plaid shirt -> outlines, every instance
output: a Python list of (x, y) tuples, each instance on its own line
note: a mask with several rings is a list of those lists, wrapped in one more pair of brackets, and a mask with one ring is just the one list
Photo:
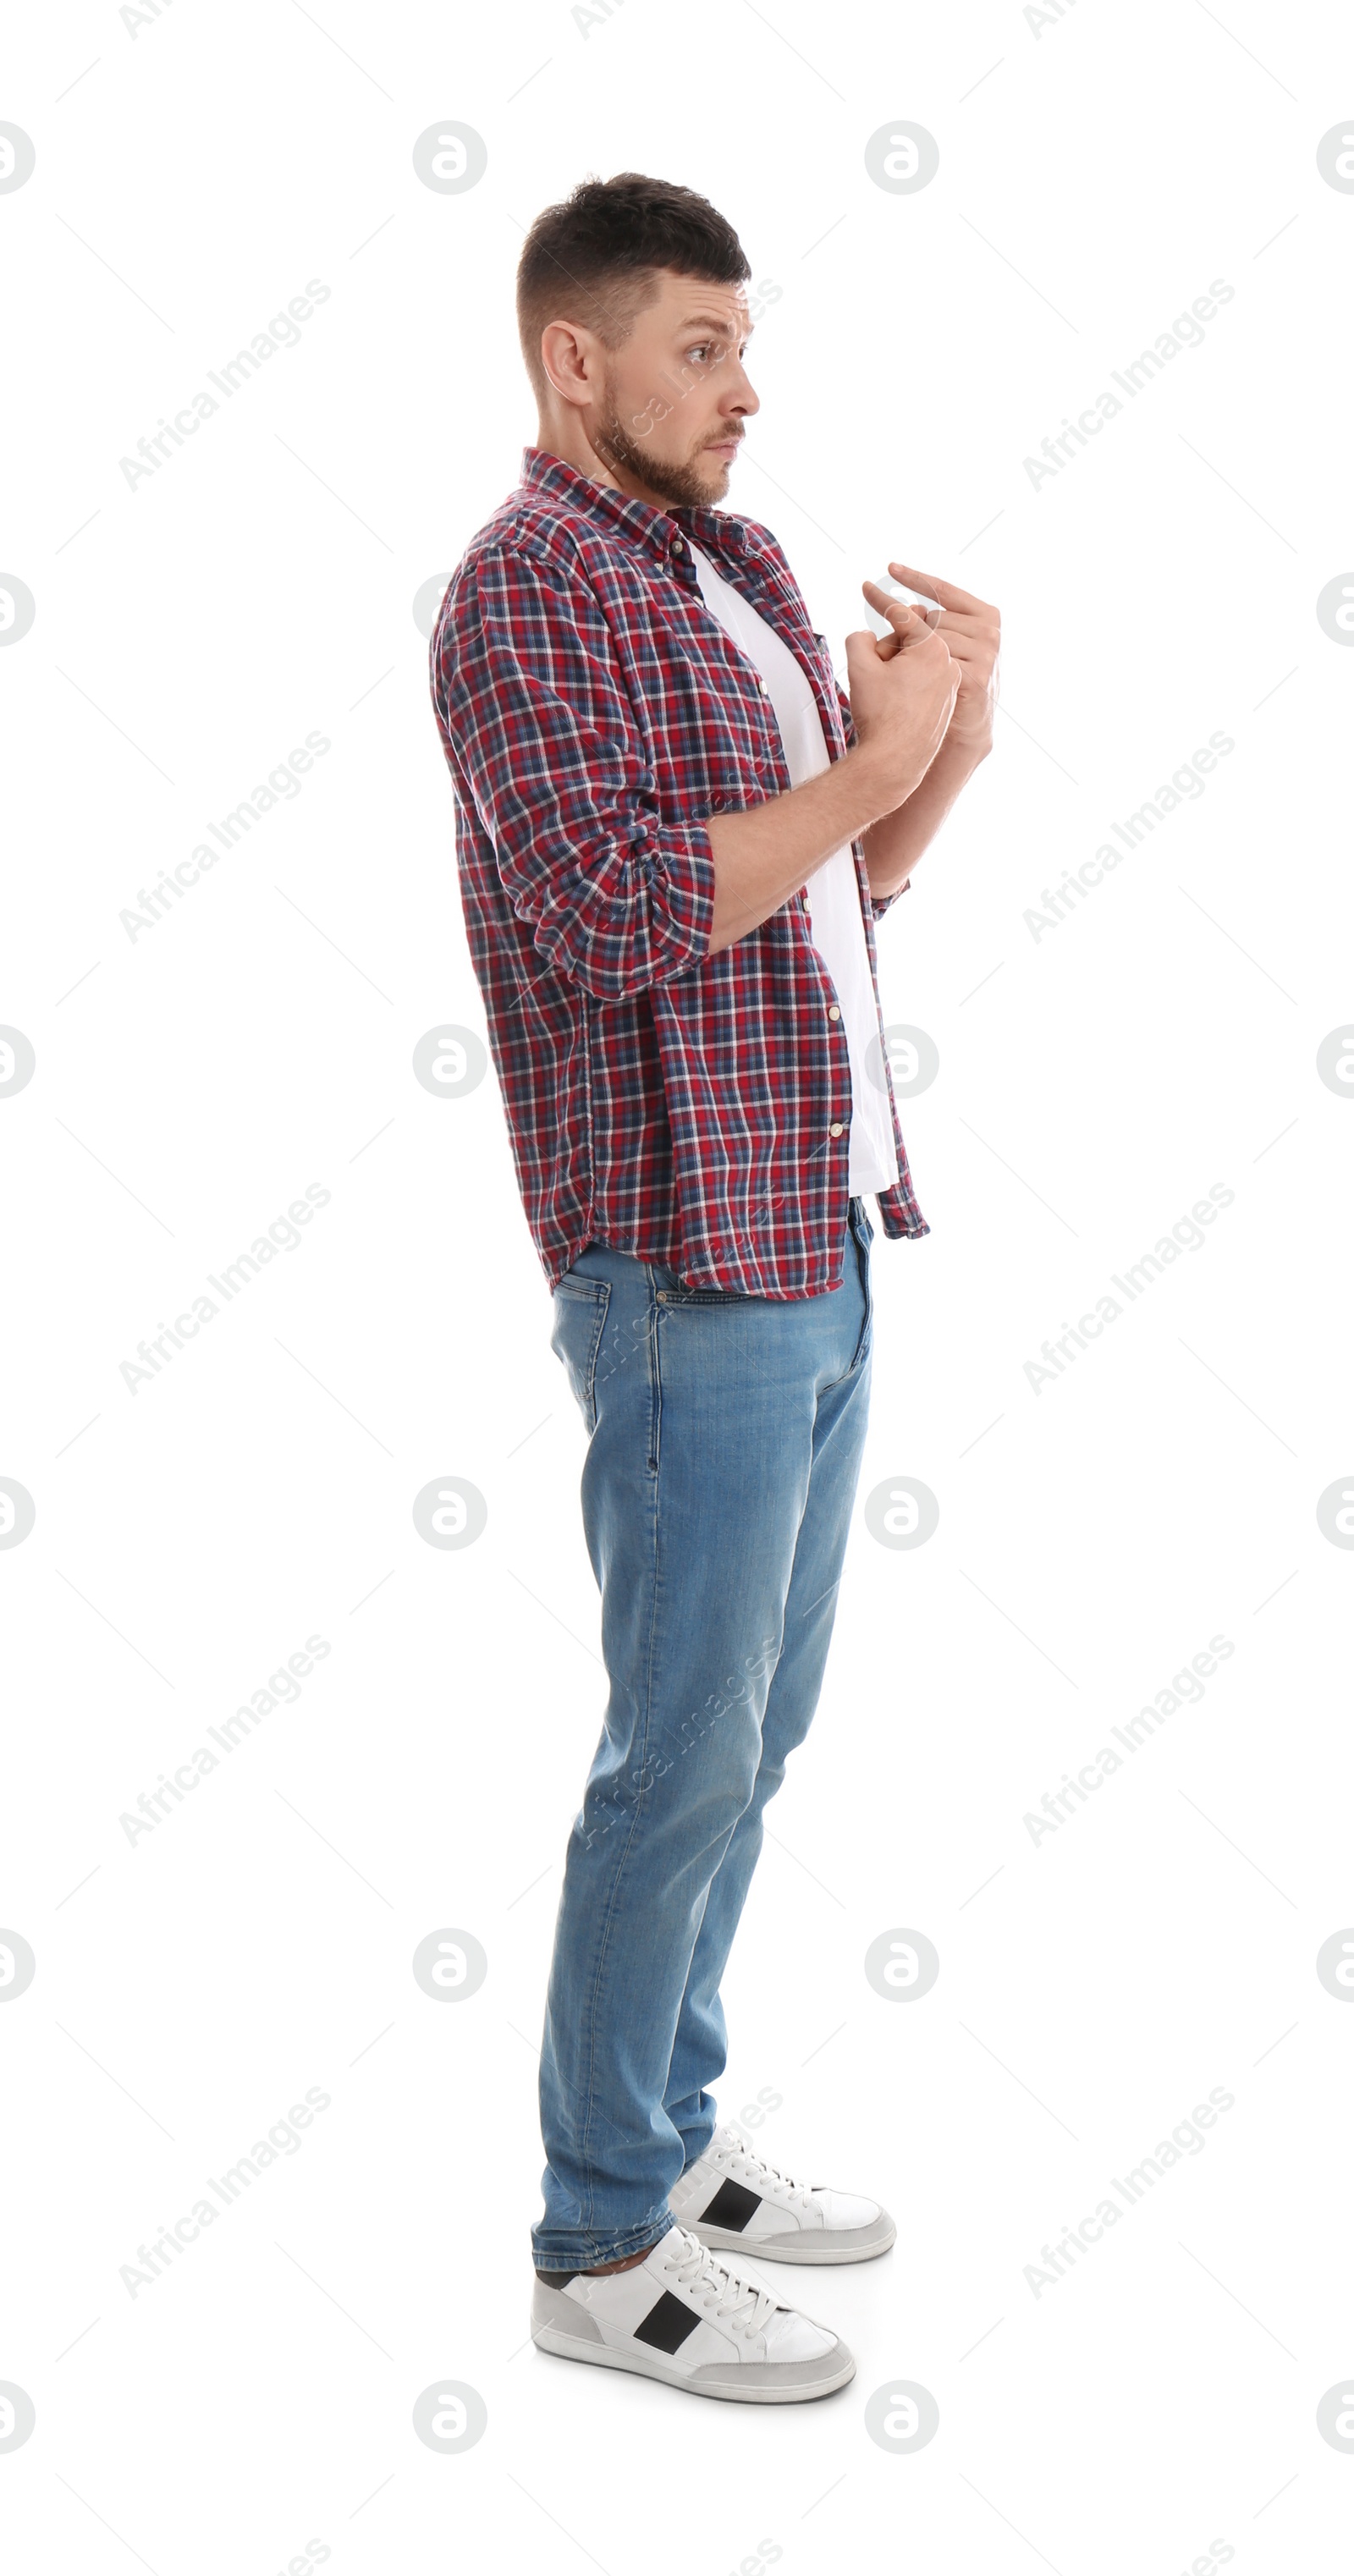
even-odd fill
[[(560, 458), (528, 446), (521, 479), (470, 543), (449, 585), (431, 641), (430, 672), (435, 714), (456, 792), (458, 881), (528, 1224), (551, 1287), (591, 1240), (673, 1267), (684, 1285), (790, 1300), (840, 1286), (847, 1230), (850, 1079), (847, 1042), (831, 982), (812, 943), (803, 890), (743, 938), (709, 956), (715, 875), (705, 816), (748, 808), (791, 790), (782, 741), (764, 682), (704, 606), (685, 532), (796, 653), (812, 684), (833, 759), (854, 741), (849, 706), (784, 555), (766, 527), (710, 508), (660, 509), (595, 483)], [(917, 1237), (929, 1232), (914, 1195), (882, 1048), (901, 1178), (877, 1199), (886, 1235)], [(874, 921), (897, 896), (871, 900), (860, 839), (853, 846), (877, 1007)]]

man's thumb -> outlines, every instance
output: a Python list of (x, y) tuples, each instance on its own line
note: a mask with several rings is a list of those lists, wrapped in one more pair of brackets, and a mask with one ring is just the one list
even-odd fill
[(900, 637), (892, 631), (885, 637), (877, 637), (868, 630), (855, 630), (847, 635), (845, 642), (848, 678), (862, 671), (868, 663), (892, 658), (900, 648)]

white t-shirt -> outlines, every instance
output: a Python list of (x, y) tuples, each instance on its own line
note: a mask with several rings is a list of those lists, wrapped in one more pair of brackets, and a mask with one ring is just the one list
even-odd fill
[[(811, 936), (840, 1006), (848, 1051), (852, 1096), (847, 1189), (852, 1196), (878, 1192), (898, 1182), (899, 1174), (888, 1095), (882, 1084), (883, 1035), (872, 983), (854, 857), (849, 841), (831, 854), (807, 881)], [(703, 600), (764, 680), (780, 728), (792, 789), (827, 769), (831, 761), (819, 711), (807, 673), (777, 633), (693, 544), (691, 548)]]

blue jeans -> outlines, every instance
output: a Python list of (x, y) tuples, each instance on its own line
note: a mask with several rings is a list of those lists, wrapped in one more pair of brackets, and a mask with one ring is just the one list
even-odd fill
[(861, 1198), (851, 1199), (842, 1286), (812, 1298), (786, 1301), (682, 1287), (674, 1270), (592, 1242), (555, 1287), (553, 1340), (589, 1433), (581, 1489), (586, 1539), (602, 1602), (602, 1643), (610, 1689), (603, 1730), (569, 1840), (548, 1990), (540, 2078), (545, 2214), (531, 2236), (537, 2269), (566, 2272), (622, 2258), (656, 2242), (670, 2224), (666, 2195), (715, 2131), (711, 2085), (727, 2061), (720, 1982), (762, 1840), (762, 1812), (808, 1729), (820, 1692), (866, 1431), (871, 1365), (870, 1223)]

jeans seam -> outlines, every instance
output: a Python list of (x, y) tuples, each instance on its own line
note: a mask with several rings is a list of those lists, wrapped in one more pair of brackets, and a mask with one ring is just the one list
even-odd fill
[(648, 1328), (650, 1384), (650, 1394), (647, 1472), (654, 1481), (655, 1513), (657, 1502), (656, 1484), (660, 1463), (662, 1396), (659, 1336), (660, 1308), (651, 1273), (649, 1279), (649, 1323)]
[[(585, 2122), (580, 2142), (581, 2157), (588, 2174), (588, 2224), (590, 2233), (595, 2201), (590, 2152), (595, 2095), (595, 2058), (598, 1998), (606, 1963), (611, 1934), (623, 1890), (625, 1873), (643, 1812), (645, 1792), (641, 1786), (636, 1799), (629, 1837), (618, 1862), (610, 1901), (602, 1928), (588, 2009), (588, 2066)], [(651, 1511), (652, 1535), (651, 1608), (645, 1667), (644, 1716), (639, 1765), (641, 1780), (646, 1766), (652, 1715), (653, 1676), (658, 1597), (659, 1512), (655, 1458)], [(655, 1320), (653, 1378), (657, 1387), (656, 1324)]]

